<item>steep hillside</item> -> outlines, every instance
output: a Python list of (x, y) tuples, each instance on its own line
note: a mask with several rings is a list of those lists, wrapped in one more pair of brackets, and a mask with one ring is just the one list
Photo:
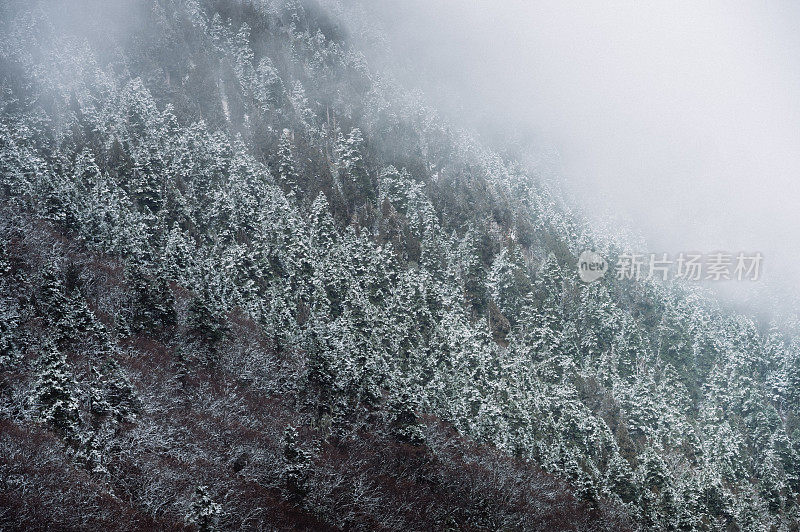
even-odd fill
[(0, 5), (0, 188), (3, 198), (0, 444), (0, 523), (11, 528), (198, 528), (515, 529), (611, 528), (758, 529), (797, 527), (800, 486), (800, 340), (787, 323), (768, 327), (719, 307), (710, 296), (686, 283), (606, 279), (585, 285), (574, 272), (578, 253), (595, 248), (612, 261), (626, 249), (622, 238), (593, 230), (530, 169), (488, 150), (468, 134), (452, 128), (385, 72), (373, 71), (347, 31), (376, 31), (348, 2), (149, 0), (141, 2), (7, 2)]
[[(51, 227), (4, 207), (0, 233), (8, 244), (2, 276), (3, 301), (20, 311), (4, 317), (14, 326), (15, 359), (5, 363), (0, 384), (4, 408), (0, 449), (0, 527), (4, 529), (114, 530), (190, 528), (193, 504), (201, 500), (197, 490), (204, 488), (209, 521), (223, 529), (330, 529), (415, 530), (453, 529), (600, 530), (633, 526), (619, 510), (608, 504), (590, 505), (573, 497), (572, 487), (533, 466), (462, 438), (448, 425), (430, 416), (421, 417), (406, 403), (380, 398), (372, 404), (356, 404), (334, 422), (320, 423), (315, 405), (325, 388), (308, 384), (307, 360), (301, 351), (289, 349), (277, 354), (259, 326), (235, 310), (214, 322), (227, 332), (212, 351), (198, 350), (193, 320), (199, 317), (194, 295), (174, 285), (148, 300), (147, 282), (112, 258), (89, 252)], [(113, 338), (114, 316), (144, 314), (153, 307), (165, 310), (160, 323)], [(30, 408), (44, 424), (31, 423)]]

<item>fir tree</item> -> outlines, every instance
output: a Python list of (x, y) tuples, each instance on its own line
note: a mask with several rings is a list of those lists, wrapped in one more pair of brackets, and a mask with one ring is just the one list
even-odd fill
[(487, 304), (487, 296), (485, 287), (486, 269), (483, 259), (480, 237), (477, 230), (471, 228), (462, 240), (460, 253), (461, 261), (461, 277), (465, 302), (476, 315), (483, 315)]
[(192, 242), (176, 222), (167, 234), (163, 250), (162, 266), (165, 279), (186, 283), (187, 280), (191, 279), (195, 271), (196, 251), (193, 240)]
[(171, 327), (176, 323), (175, 300), (164, 272), (159, 272), (154, 280), (150, 277), (143, 268), (136, 266), (131, 266), (128, 273), (128, 277), (132, 286), (130, 306), (130, 325), (133, 332), (138, 333)]
[(60, 271), (57, 267), (54, 262), (49, 262), (44, 265), (40, 275), (40, 282), (37, 301), (40, 312), (49, 317), (55, 324), (65, 317), (68, 311), (66, 292)]
[(409, 393), (405, 391), (390, 404), (391, 413), (391, 420), (390, 425), (392, 434), (397, 440), (415, 446), (422, 445), (425, 441), (421, 428), (420, 422), (416, 412), (418, 406)]
[(311, 247), (324, 255), (329, 255), (338, 239), (335, 223), (331, 215), (328, 202), (324, 193), (320, 192), (311, 207), (310, 221), (311, 231)]
[(278, 146), (276, 169), (278, 181), (281, 186), (290, 196), (296, 196), (298, 188), (298, 173), (296, 169), (295, 160), (292, 151), (292, 135), (290, 130), (285, 129), (279, 139)]
[(523, 301), (530, 289), (530, 283), (525, 268), (525, 263), (518, 246), (512, 240), (508, 247), (503, 249), (495, 258), (488, 275), (487, 286), (489, 293), (502, 313), (513, 325), (517, 323), (522, 309)]
[(53, 427), (64, 437), (69, 440), (74, 440), (77, 436), (80, 422), (78, 408), (78, 403), (75, 393), (77, 384), (67, 362), (66, 356), (53, 345), (49, 345), (39, 360), (40, 372), (33, 389), (33, 402), (38, 413), (39, 419)]
[(215, 304), (212, 299), (208, 289), (204, 289), (192, 299), (188, 309), (188, 316), (187, 320), (188, 334), (206, 347), (213, 348), (223, 339), (227, 331), (227, 327)]
[(253, 96), (256, 103), (261, 109), (265, 111), (271, 108), (278, 108), (283, 104), (284, 94), (284, 90), (283, 83), (270, 58), (265, 57), (260, 60), (256, 69), (256, 78), (253, 91)]
[(283, 475), (287, 492), (290, 498), (294, 500), (299, 500), (305, 497), (308, 492), (308, 481), (311, 465), (311, 457), (309, 453), (300, 446), (298, 430), (290, 425), (284, 432), (283, 447), (284, 466)]
[(632, 503), (636, 501), (639, 495), (635, 479), (634, 473), (626, 460), (616, 453), (612, 457), (606, 471), (606, 478), (605, 482), (612, 492), (618, 496), (625, 503)]
[(94, 379), (91, 390), (92, 398), (90, 411), (95, 415), (100, 417), (111, 416), (116, 422), (129, 421), (134, 418), (139, 409), (140, 402), (131, 383), (116, 360), (112, 357), (111, 353), (105, 353), (105, 357), (99, 367), (93, 367)]
[(77, 289), (73, 289), (66, 298), (65, 309), (61, 318), (56, 324), (55, 338), (58, 346), (64, 349), (71, 347), (78, 347), (82, 341), (88, 341), (101, 334), (101, 326), (89, 308), (81, 292)]
[(364, 150), (364, 141), (360, 128), (353, 128), (346, 138), (340, 134), (335, 151), (339, 165), (340, 171), (345, 179), (355, 185), (355, 188), (359, 196), (369, 201), (374, 201), (375, 197), (374, 189), (365, 163), (363, 154)]
[(16, 309), (9, 304), (5, 299), (0, 299), (0, 367), (11, 365), (18, 360), (21, 354), (20, 337), (20, 317)]
[(520, 328), (517, 334), (520, 342), (527, 347), (532, 357), (538, 360), (546, 357), (551, 353), (556, 352), (564, 341), (563, 328), (566, 319), (561, 301), (563, 290), (563, 278), (560, 267), (554, 256), (550, 255), (542, 264), (532, 285), (532, 289), (525, 297), (520, 311), (519, 322)]
[(7, 244), (0, 244), (0, 284), (6, 278), (10, 277), (12, 270), (12, 266), (10, 260), (10, 256)]
[(214, 502), (209, 493), (208, 486), (198, 486), (195, 490), (193, 500), (185, 519), (188, 524), (195, 526), (201, 532), (211, 532), (217, 530), (218, 525), (222, 512), (222, 508), (221, 504)]

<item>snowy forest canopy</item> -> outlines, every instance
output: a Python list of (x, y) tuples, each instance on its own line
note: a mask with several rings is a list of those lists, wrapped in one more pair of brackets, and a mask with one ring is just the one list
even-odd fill
[(388, 71), (372, 69), (350, 34), (382, 41), (358, 6), (335, 0), (144, 0), (132, 3), (11, 1), (0, 6), (0, 529), (193, 529), (524, 530), (581, 529), (788, 530), (800, 527), (800, 330), (793, 320), (764, 324), (719, 305), (711, 295), (690, 283), (622, 280), (608, 276), (590, 285), (579, 281), (574, 267), (582, 250), (595, 249), (612, 261), (630, 246), (623, 235), (598, 231), (539, 172), (493, 150), (442, 118)]

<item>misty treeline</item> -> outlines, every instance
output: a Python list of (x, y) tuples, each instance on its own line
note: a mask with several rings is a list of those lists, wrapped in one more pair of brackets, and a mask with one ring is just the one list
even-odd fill
[(350, 2), (150, 0), (138, 2), (3, 2), (0, 14), (0, 526), (12, 529), (384, 529), (407, 530), (588, 529), (796, 529), (800, 488), (800, 341), (795, 323), (759, 323), (720, 307), (702, 290), (681, 282), (603, 280), (589, 285), (579, 282), (574, 266), (581, 251), (594, 248), (611, 261), (626, 249), (623, 237), (596, 231), (532, 170), (500, 156), (443, 120), (387, 71), (373, 71), (348, 34), (384, 46), (379, 30)]

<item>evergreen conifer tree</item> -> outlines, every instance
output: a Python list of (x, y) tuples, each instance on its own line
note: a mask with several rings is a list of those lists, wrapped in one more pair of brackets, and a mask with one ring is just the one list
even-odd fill
[(305, 497), (308, 492), (308, 480), (311, 464), (311, 456), (300, 444), (298, 431), (295, 427), (289, 426), (284, 433), (283, 458), (284, 456), (284, 470), (283, 475), (287, 492), (293, 500), (299, 500)]
[(44, 352), (39, 360), (39, 374), (33, 389), (33, 403), (38, 413), (39, 419), (56, 429), (60, 434), (68, 440), (75, 440), (78, 434), (80, 421), (76, 393), (77, 384), (67, 362), (66, 356), (52, 343), (44, 347)]
[(221, 504), (215, 502), (211, 497), (207, 486), (198, 486), (195, 490), (194, 497), (189, 510), (186, 516), (186, 522), (191, 525), (196, 526), (200, 532), (212, 532), (218, 529), (219, 520), (222, 514), (222, 508)]
[(205, 288), (193, 298), (188, 308), (188, 316), (187, 320), (188, 332), (190, 336), (198, 341), (204, 346), (210, 348), (214, 348), (224, 337), (227, 331), (227, 327), (224, 320), (211, 297), (209, 290)]
[(278, 144), (277, 160), (276, 171), (279, 184), (288, 195), (293, 196), (297, 196), (298, 184), (298, 174), (294, 157), (292, 153), (292, 135), (290, 130), (285, 129), (281, 135)]

